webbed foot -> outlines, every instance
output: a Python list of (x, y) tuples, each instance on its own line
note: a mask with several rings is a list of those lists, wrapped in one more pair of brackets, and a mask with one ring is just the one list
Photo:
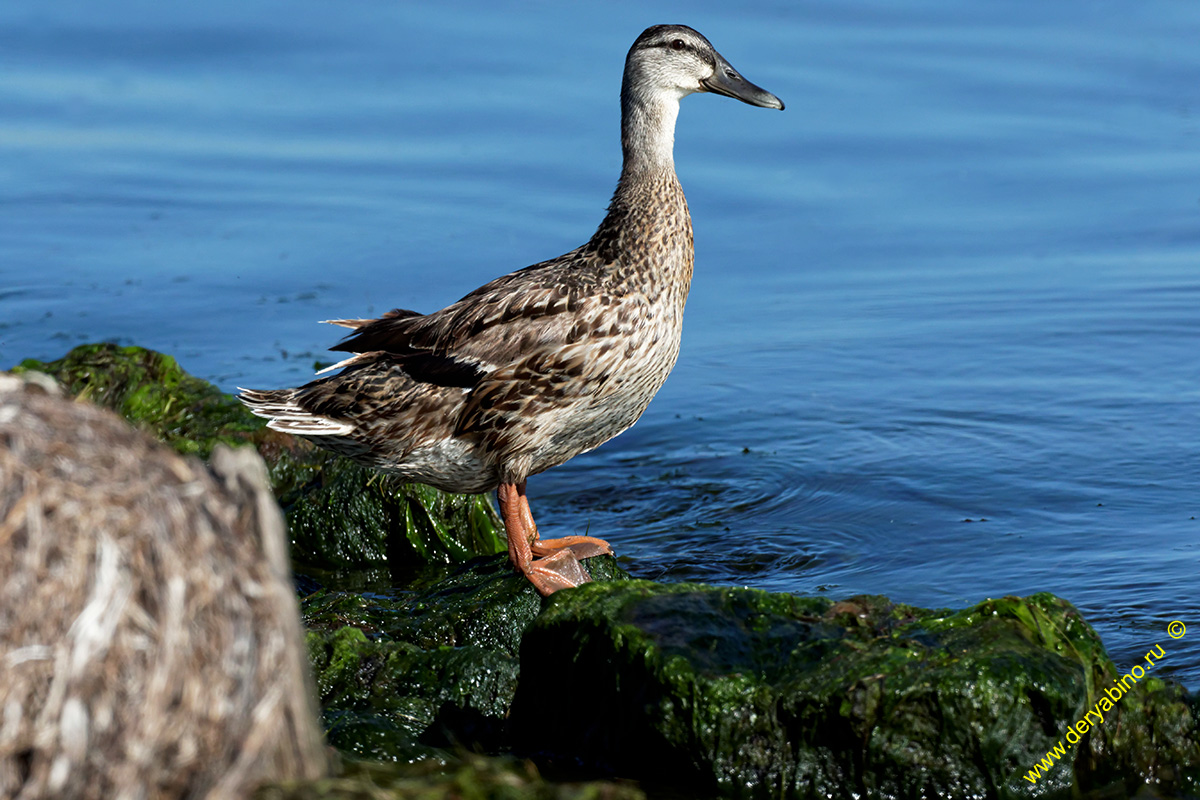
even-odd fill
[(543, 595), (547, 596), (560, 589), (576, 587), (591, 580), (580, 559), (603, 554), (612, 554), (612, 550), (606, 541), (593, 537), (573, 536), (544, 540), (540, 540), (524, 491), (524, 483), (501, 483), (497, 489), (501, 515), (505, 525), (510, 560)]
[(528, 579), (542, 595), (547, 596), (560, 589), (571, 588), (590, 582), (590, 576), (571, 550), (563, 549), (550, 556), (532, 560), (528, 566), (522, 570)]
[(538, 539), (530, 543), (533, 555), (546, 556), (566, 550), (570, 550), (577, 559), (589, 558), (600, 555), (613, 555), (612, 547), (604, 540), (593, 537), (583, 536), (570, 536), (552, 539)]

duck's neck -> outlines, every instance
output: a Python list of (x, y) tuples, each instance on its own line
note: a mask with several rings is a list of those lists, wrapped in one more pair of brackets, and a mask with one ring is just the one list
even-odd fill
[(621, 176), (604, 220), (586, 247), (596, 253), (613, 271), (612, 278), (621, 290), (646, 296), (674, 327), (676, 344), (693, 269), (693, 235), (687, 204), (673, 166), (673, 133), (678, 110), (678, 100), (656, 104), (629, 101), (630, 93), (626, 90), (623, 94), (622, 141), (624, 160)]
[[(621, 92), (623, 166), (606, 222), (608, 226), (618, 227), (635, 217), (645, 223), (656, 217), (674, 218), (676, 225), (685, 225), (691, 230), (685, 201), (675, 173), (673, 157), (674, 131), (679, 109), (679, 98), (659, 93), (646, 92), (626, 73)], [(642, 224), (646, 230), (654, 230), (652, 224)]]
[(675, 298), (664, 302), (680, 316), (691, 279), (693, 258), (692, 228), (686, 200), (675, 173), (673, 161), (674, 130), (679, 105), (678, 98), (637, 92), (627, 74), (622, 93), (622, 130), (623, 168), (606, 217), (587, 246), (597, 252), (604, 261), (619, 266), (619, 271), (665, 275), (665, 280), (652, 284)]
[(621, 181), (636, 180), (638, 176), (662, 174), (674, 174), (673, 151), (675, 127), (679, 109), (679, 98), (657, 94), (647, 96), (632, 84), (630, 77), (626, 74), (622, 89), (622, 133), (623, 165)]

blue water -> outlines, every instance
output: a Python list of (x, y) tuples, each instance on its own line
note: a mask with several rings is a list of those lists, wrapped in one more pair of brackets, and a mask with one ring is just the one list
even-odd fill
[[(696, 224), (697, 267), (679, 366), (642, 421), (615, 441), (529, 483), (535, 512), (546, 531), (604, 535), (639, 575), (844, 596), (865, 591), (924, 606), (961, 606), (994, 596), (1050, 590), (1077, 604), (1125, 666), (1162, 644), (1164, 673), (1200, 688), (1200, 348), (1200, 5), (1186, 2), (853, 2), (524, 4), (355, 2), (53, 3), (18, 0), (0, 6), (0, 359), (55, 358), (77, 343), (107, 339), (159, 348), (225, 389), (302, 383), (339, 333), (316, 320), (380, 313), (395, 306), (433, 311), (494, 276), (573, 248), (598, 224), (619, 168), (617, 95), (624, 52), (643, 26), (671, 20), (695, 25), (747, 76), (787, 101), (784, 114), (705, 95), (684, 100), (675, 155)], [(1177, 618), (1193, 630), (1176, 642), (1164, 630)]]

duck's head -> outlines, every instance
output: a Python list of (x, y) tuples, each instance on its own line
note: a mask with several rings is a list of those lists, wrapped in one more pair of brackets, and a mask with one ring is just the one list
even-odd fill
[(646, 29), (633, 44), (627, 56), (624, 78), (623, 94), (630, 99), (638, 97), (648, 101), (653, 96), (678, 100), (690, 93), (711, 92), (738, 99), (752, 105), (783, 110), (784, 104), (776, 96), (743, 78), (702, 34), (685, 25), (657, 25)]

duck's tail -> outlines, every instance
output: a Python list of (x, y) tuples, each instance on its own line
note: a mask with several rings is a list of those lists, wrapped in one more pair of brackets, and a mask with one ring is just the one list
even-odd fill
[(268, 420), (268, 427), (275, 430), (302, 436), (347, 436), (356, 429), (351, 423), (312, 413), (297, 403), (299, 389), (261, 390), (243, 389), (239, 387), (238, 399), (247, 406), (252, 413)]

